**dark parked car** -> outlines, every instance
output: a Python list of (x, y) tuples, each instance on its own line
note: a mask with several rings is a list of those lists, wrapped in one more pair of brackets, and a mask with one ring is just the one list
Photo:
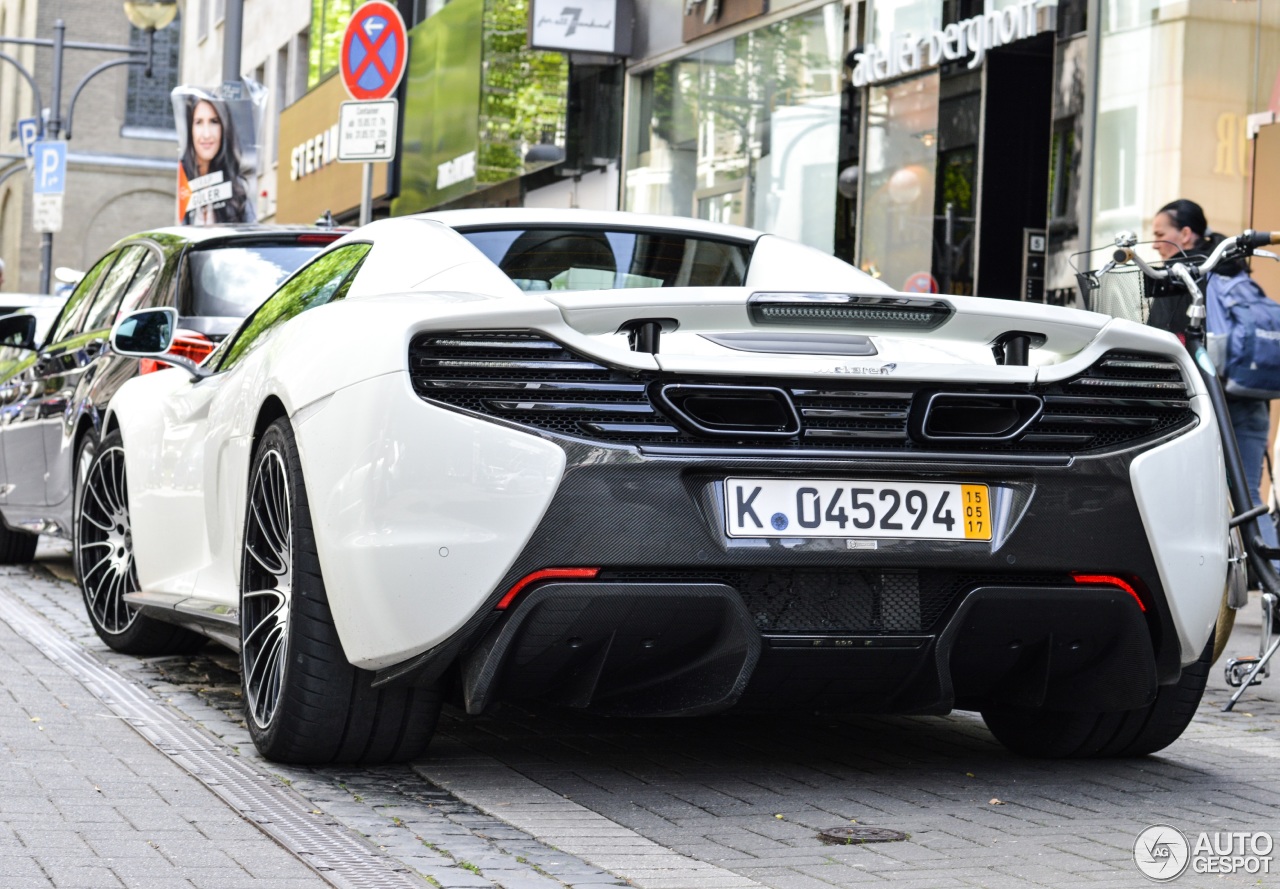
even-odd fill
[(250, 226), (175, 227), (137, 234), (120, 241), (85, 274), (66, 301), (47, 335), (37, 333), (37, 318), (29, 313), (0, 317), (0, 527), (0, 564), (30, 561), (40, 533), (71, 538), (77, 477), (92, 460), (100, 432), (99, 417), (114, 393), (129, 378), (168, 367), (158, 360), (120, 357), (108, 347), (109, 331), (120, 316), (137, 308), (171, 306), (179, 311), (181, 332), (170, 351), (199, 362), (293, 271), (344, 232), (312, 227)]

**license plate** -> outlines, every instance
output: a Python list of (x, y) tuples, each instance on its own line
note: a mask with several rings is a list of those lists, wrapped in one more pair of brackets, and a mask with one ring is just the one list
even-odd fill
[(991, 540), (990, 502), (987, 484), (909, 483), (852, 480), (730, 479), (725, 480), (726, 531), (730, 537), (811, 538), (869, 538)]

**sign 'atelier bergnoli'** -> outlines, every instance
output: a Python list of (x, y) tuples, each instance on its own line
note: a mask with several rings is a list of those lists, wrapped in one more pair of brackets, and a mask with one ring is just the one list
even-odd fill
[(852, 84), (858, 87), (909, 75), (946, 62), (957, 61), (972, 54), (968, 67), (972, 69), (980, 65), (987, 51), (1037, 35), (1039, 30), (1036, 0), (1024, 0), (1020, 3), (947, 25), (923, 35), (891, 32), (885, 47), (867, 46), (853, 55)]

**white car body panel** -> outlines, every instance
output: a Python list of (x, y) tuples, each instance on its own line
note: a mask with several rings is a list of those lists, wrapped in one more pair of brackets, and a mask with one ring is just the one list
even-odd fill
[[(335, 623), (349, 660), (368, 670), (400, 662), (440, 643), (458, 630), (477, 608), (476, 591), (493, 589), (528, 540), (557, 488), (565, 463), (565, 451), (554, 443), (462, 415), (443, 415), (416, 396), (404, 370), (372, 378), (339, 391), (320, 410), (294, 426), (304, 471), (308, 479), (311, 515), (326, 584), (334, 589), (360, 591), (358, 595), (330, 597)], [(357, 439), (349, 434), (350, 428), (379, 428), (378, 436)]]
[[(1203, 467), (1222, 465), (1222, 447), (1206, 396), (1198, 396), (1192, 403), (1203, 422), (1180, 438), (1139, 455), (1130, 466), (1133, 488), (1163, 585), (1170, 599), (1184, 666), (1194, 662), (1213, 631), (1228, 565), (1228, 493), (1225, 475), (1206, 475)], [(1172, 480), (1197, 479), (1198, 484), (1179, 484)], [(1216, 590), (1218, 598), (1205, 593)]]
[[(1131, 478), (1177, 627), (1183, 663), (1194, 661), (1212, 629), (1226, 564), (1222, 479), (1206, 481), (1191, 504), (1168, 479), (1222, 467), (1205, 391), (1184, 350), (1169, 334), (1091, 313), (999, 300), (946, 296), (958, 313), (937, 331), (911, 336), (870, 334), (880, 353), (870, 358), (744, 353), (714, 344), (698, 333), (753, 329), (746, 301), (757, 290), (815, 290), (904, 297), (846, 264), (777, 238), (691, 220), (645, 221), (636, 225), (757, 238), (758, 269), (753, 262), (746, 287), (527, 294), (447, 225), (562, 219), (577, 224), (632, 222), (620, 214), (462, 211), (372, 223), (333, 245), (372, 241), (374, 245), (345, 300), (304, 312), (268, 335), (233, 369), (193, 384), (179, 371), (137, 377), (122, 388), (110, 407), (125, 439), (140, 591), (154, 600), (191, 597), (233, 610), (238, 604), (241, 543), (255, 423), (265, 402), (277, 398), (294, 424), (322, 566), (340, 638), (350, 662), (370, 670), (391, 666), (440, 644), (477, 612), (537, 528), (565, 473), (565, 449), (551, 440), (424, 402), (409, 384), (406, 355), (412, 338), (423, 331), (496, 328), (537, 330), (578, 352), (623, 369), (822, 378), (849, 373), (894, 380), (945, 380), (963, 383), (1032, 383), (1067, 379), (1084, 371), (1111, 349), (1147, 350), (1178, 362), (1191, 390), (1200, 425), (1135, 459)], [(631, 351), (618, 326), (637, 317), (674, 317), (680, 326), (657, 356)], [(996, 365), (988, 345), (1003, 332), (1040, 332), (1046, 340), (1026, 368)]]

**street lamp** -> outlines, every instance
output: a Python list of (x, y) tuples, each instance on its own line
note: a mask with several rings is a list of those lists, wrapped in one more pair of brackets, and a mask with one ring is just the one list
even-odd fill
[(157, 30), (162, 30), (174, 21), (178, 11), (177, 0), (125, 0), (123, 5), (126, 16), (132, 25), (140, 30), (153, 32)]
[[(61, 19), (55, 20), (53, 39), (7, 37), (0, 35), (0, 43), (43, 47), (53, 49), (52, 98), (48, 109), (42, 107), (41, 96), (34, 77), (15, 57), (0, 50), (0, 61), (12, 64), (31, 87), (41, 127), (40, 139), (56, 141), (63, 132), (61, 111), (62, 103), (63, 50), (78, 50), (122, 54), (125, 58), (106, 61), (96, 66), (83, 76), (73, 92), (68, 108), (64, 138), (69, 140), (75, 105), (82, 90), (98, 74), (117, 66), (144, 66), (145, 75), (151, 77), (155, 32), (170, 25), (178, 14), (177, 0), (124, 0), (124, 11), (131, 24), (147, 32), (148, 42), (146, 52), (127, 46), (69, 41), (65, 40), (65, 22)], [(50, 293), (52, 266), (52, 232), (43, 232), (41, 244), (41, 292)], [(16, 167), (0, 173), (0, 183), (12, 172)], [(9, 159), (26, 160), (21, 156), (15, 158), (10, 154)]]

